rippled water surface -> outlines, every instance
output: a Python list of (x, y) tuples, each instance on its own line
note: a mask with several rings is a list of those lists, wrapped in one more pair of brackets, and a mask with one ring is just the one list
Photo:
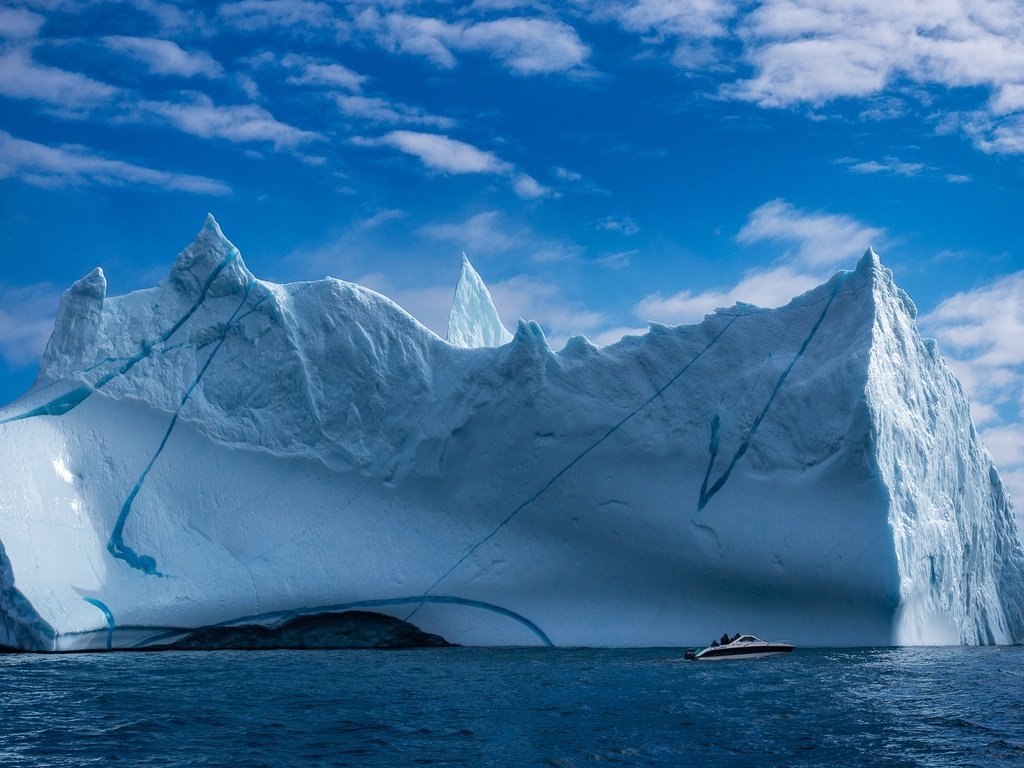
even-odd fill
[(382, 766), (790, 765), (795, 766), (868, 765), (1024, 765), (1024, 648), (955, 648), (951, 649), (797, 650), (790, 657), (711, 664), (678, 661), (676, 650), (527, 650), (445, 649), (412, 651), (238, 652), (0, 656), (0, 766), (124, 765), (129, 766), (270, 766), (293, 765)]

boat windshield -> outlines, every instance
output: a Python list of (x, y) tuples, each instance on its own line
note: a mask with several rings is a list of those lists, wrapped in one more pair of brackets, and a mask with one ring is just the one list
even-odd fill
[(741, 637), (736, 641), (741, 643), (748, 642), (760, 642), (758, 638), (750, 635), (745, 635)]

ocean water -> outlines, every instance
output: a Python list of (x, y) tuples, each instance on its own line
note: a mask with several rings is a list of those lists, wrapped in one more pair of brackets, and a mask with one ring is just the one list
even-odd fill
[(965, 766), (1024, 765), (1024, 647), (844, 650), (797, 650), (789, 657), (708, 664), (680, 661), (678, 650), (439, 649), (407, 651), (224, 652), (0, 656), (0, 766), (439, 766), (836, 766)]

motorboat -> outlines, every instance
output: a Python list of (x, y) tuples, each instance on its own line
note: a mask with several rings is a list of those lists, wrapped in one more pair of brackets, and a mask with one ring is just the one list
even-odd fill
[(795, 645), (779, 642), (771, 642), (762, 640), (752, 635), (746, 634), (737, 637), (725, 644), (717, 644), (701, 649), (690, 648), (685, 652), (684, 658), (689, 660), (710, 661), (761, 658), (789, 653), (794, 649)]

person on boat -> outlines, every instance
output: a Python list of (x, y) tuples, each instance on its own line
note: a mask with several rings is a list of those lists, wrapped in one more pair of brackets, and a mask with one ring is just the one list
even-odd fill
[(719, 647), (719, 644), (717, 640), (713, 640), (710, 646), (711, 647)]
[(740, 633), (736, 633), (731, 639), (730, 642), (734, 642), (740, 638)]
[(720, 641), (721, 646), (722, 645), (726, 645), (730, 643), (731, 641), (727, 633), (724, 633)]

